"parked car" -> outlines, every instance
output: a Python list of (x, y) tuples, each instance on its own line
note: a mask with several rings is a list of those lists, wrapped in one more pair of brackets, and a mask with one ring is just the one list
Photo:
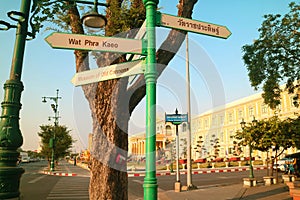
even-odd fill
[(30, 161), (30, 156), (29, 158), (28, 153), (24, 152), (20, 152), (21, 162), (24, 163), (29, 163)]

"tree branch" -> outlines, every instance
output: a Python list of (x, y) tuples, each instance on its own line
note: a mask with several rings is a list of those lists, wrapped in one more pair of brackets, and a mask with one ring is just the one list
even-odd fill
[[(157, 69), (159, 77), (163, 71), (167, 66), (169, 62), (170, 62), (177, 52), (185, 38), (186, 31), (171, 30), (166, 40), (162, 44), (156, 53), (157, 63), (159, 67)], [(146, 93), (145, 82), (144, 77), (142, 74), (136, 81), (133, 85), (128, 88), (128, 94), (130, 97), (129, 106), (129, 110), (130, 116), (134, 109), (138, 104), (144, 97)], [(178, 10), (178, 16), (187, 18), (191, 18), (194, 6), (198, 0), (180, 0), (178, 6), (177, 4)]]

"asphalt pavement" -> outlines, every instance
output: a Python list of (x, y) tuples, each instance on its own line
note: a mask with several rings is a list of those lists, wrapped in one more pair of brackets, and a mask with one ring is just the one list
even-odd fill
[[(265, 186), (262, 180), (258, 180), (258, 184), (254, 187), (246, 188), (244, 187), (242, 182), (239, 184), (230, 184), (203, 186), (196, 186), (196, 189), (192, 190), (177, 192), (173, 190), (165, 191), (158, 191), (158, 199), (161, 200), (174, 200), (172, 199), (181, 200), (243, 200), (289, 200), (293, 199), (289, 194), (288, 188), (280, 179), (278, 184), (273, 185), (269, 186)], [(86, 166), (79, 164), (75, 166), (70, 163), (65, 162), (61, 162), (57, 170), (53, 173), (48, 173), (48, 175), (65, 176), (88, 176), (89, 172), (88, 169), (84, 170), (80, 169), (80, 167), (86, 168)], [(219, 173), (224, 172), (224, 169), (213, 169), (213, 173)], [(240, 171), (242, 168), (231, 168), (230, 170)], [(167, 171), (165, 173), (160, 171), (161, 175), (169, 175)], [(41, 173), (47, 174), (47, 170)], [(141, 176), (144, 172), (140, 172)], [(129, 197), (129, 199), (135, 199), (130, 197)], [(137, 174), (136, 172), (133, 173)]]

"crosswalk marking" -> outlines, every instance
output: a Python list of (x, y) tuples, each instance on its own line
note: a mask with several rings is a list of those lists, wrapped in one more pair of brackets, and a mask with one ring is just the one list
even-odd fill
[(40, 180), (46, 177), (46, 175), (42, 176), (40, 176), (28, 182), (28, 183), (32, 184), (30, 183), (35, 183)]
[(85, 177), (62, 177), (56, 184), (48, 195), (47, 200), (63, 200), (72, 199), (89, 200), (89, 192), (88, 194), (89, 188), (89, 178)]

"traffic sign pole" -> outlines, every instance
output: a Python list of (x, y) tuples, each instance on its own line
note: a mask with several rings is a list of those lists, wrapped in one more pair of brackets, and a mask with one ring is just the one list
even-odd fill
[(176, 169), (176, 175), (175, 190), (176, 192), (180, 192), (181, 191), (181, 187), (179, 169), (179, 140), (178, 127), (181, 123), (186, 122), (187, 122), (188, 124), (189, 120), (188, 114), (178, 114), (178, 111), (176, 107), (175, 114), (165, 114), (165, 122), (171, 122), (172, 124), (176, 126)]
[(156, 21), (156, 15), (157, 5), (160, 0), (142, 0), (145, 6), (146, 12), (146, 20), (147, 42), (147, 52), (145, 76), (146, 88), (146, 141), (145, 145), (146, 163), (146, 168), (144, 182), (143, 186), (144, 188), (144, 200), (157, 200), (157, 190), (156, 165), (156, 82), (157, 78), (156, 61), (156, 35), (155, 31)]

